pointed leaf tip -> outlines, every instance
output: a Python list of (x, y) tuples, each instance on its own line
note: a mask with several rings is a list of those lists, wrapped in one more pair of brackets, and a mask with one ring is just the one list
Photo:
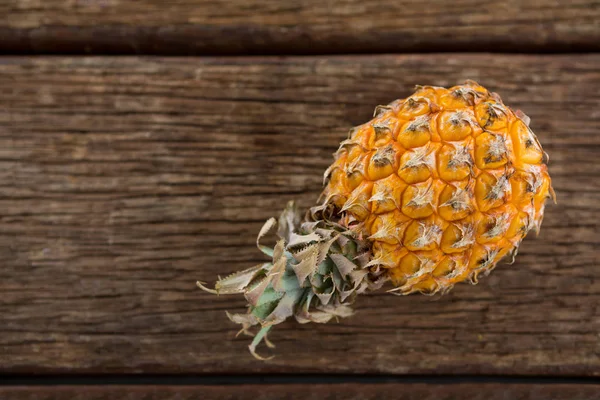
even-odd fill
[(267, 246), (260, 244), (260, 240), (275, 226), (277, 222), (275, 218), (271, 217), (273, 218), (268, 219), (265, 223), (260, 230), (256, 240), (256, 244), (259, 250), (268, 256), (273, 256), (273, 250)]
[(256, 348), (260, 342), (264, 340), (267, 341), (266, 336), (269, 330), (271, 329), (272, 325), (262, 327), (252, 342), (248, 347), (251, 354), (257, 359), (262, 361), (266, 361), (270, 360), (274, 358), (274, 356), (266, 357), (259, 356), (256, 352)]
[(264, 340), (265, 344), (267, 347), (272, 349), (276, 347), (276, 345), (269, 340), (267, 336), (268, 335), (265, 335)]
[(209, 293), (218, 295), (219, 293), (217, 290), (208, 288), (209, 287), (204, 286), (203, 282), (197, 281), (196, 284), (200, 289)]
[(251, 282), (265, 269), (269, 268), (271, 264), (269, 263), (266, 263), (257, 265), (246, 270), (237, 272), (230, 275), (223, 279), (219, 279), (214, 287), (219, 294), (232, 294), (243, 293)]

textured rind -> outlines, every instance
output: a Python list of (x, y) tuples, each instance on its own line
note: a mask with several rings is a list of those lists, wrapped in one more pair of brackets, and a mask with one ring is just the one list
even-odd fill
[(448, 88), (420, 86), (412, 96), (376, 108), (372, 120), (351, 130), (348, 139), (342, 142), (332, 165), (325, 173), (326, 185), (319, 210), (330, 210), (331, 218), (353, 222), (353, 229), (370, 240), (372, 245), (372, 268), (383, 269), (396, 288), (391, 291), (400, 294), (445, 292), (461, 281), (477, 282), (479, 275), (489, 273), (504, 256), (515, 255), (521, 241), (531, 229), (539, 230), (547, 197), (553, 194), (546, 164), (547, 157), (529, 126), (529, 118), (520, 111), (514, 111), (504, 105), (498, 95), (469, 80), (464, 85)]

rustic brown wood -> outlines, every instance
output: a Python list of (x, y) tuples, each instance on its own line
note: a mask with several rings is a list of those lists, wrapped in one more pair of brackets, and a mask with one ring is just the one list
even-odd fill
[[(600, 375), (600, 272), (599, 263), (600, 159), (599, 111), (600, 56), (409, 55), (397, 56), (275, 58), (0, 58), (0, 184), (2, 188), (0, 202), (0, 372), (7, 372), (322, 372)], [(506, 103), (525, 111), (551, 159), (550, 168), (559, 205), (549, 205), (540, 237), (526, 239), (515, 265), (501, 267), (475, 287), (460, 284), (448, 297), (395, 297), (381, 292), (360, 298), (355, 317), (326, 325), (283, 324), (272, 335), (279, 356), (269, 362), (256, 362), (247, 352), (248, 337), (233, 338), (238, 327), (227, 320), (223, 311), (244, 309), (241, 297), (213, 297), (195, 288), (196, 279), (208, 281), (264, 260), (253, 244), (260, 225), (293, 198), (308, 208), (320, 193), (322, 174), (349, 127), (370, 119), (373, 107), (409, 94), (414, 84), (452, 85), (470, 77), (501, 93)]]
[(373, 52), (476, 51), (494, 52), (587, 51), (600, 50), (600, 3), (596, 0), (578, 0), (566, 1), (546, 0), (530, 1), (508, 0), (485, 3), (475, 0), (450, 1), (436, 0), (425, 2), (410, 0), (379, 1), (341, 0), (324, 2), (320, 0), (287, 1), (275, 0), (227, 0), (213, 1), (181, 0), (174, 2), (159, 0), (126, 1), (122, 0), (1, 0), (0, 8), (0, 50), (16, 53), (177, 54), (307, 54)]
[(3, 400), (168, 400), (193, 400), (201, 398), (212, 399), (260, 400), (283, 399), (295, 400), (306, 399), (318, 399), (377, 400), (383, 398), (392, 398), (400, 400), (452, 400), (459, 399), (482, 400), (504, 400), (508, 399), (531, 400), (600, 400), (600, 385), (560, 384), (525, 384), (467, 383), (443, 384), (408, 383), (406, 384), (336, 384), (332, 385), (318, 384), (207, 386), (152, 386), (148, 387), (132, 386), (75, 386), (41, 387), (0, 387), (0, 395)]

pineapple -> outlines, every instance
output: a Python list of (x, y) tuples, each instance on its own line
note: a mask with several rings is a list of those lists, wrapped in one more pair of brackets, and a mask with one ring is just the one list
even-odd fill
[(275, 219), (269, 219), (259, 234), (257, 246), (273, 260), (217, 281), (215, 289), (209, 289), (199, 282), (201, 288), (216, 294), (243, 293), (249, 304), (248, 314), (227, 314), (231, 320), (242, 325), (242, 332), (252, 335), (249, 328), (256, 325), (261, 327), (250, 346), (251, 353), (257, 357), (256, 346), (263, 340), (271, 347), (266, 335), (272, 326), (293, 315), (299, 323), (326, 322), (333, 318), (352, 315), (351, 305), (358, 294), (392, 284), (389, 292), (400, 295), (418, 292), (429, 295), (448, 292), (457, 282), (466, 281), (476, 284), (480, 275), (487, 274), (507, 255), (514, 261), (520, 242), (531, 229), (539, 232), (546, 199), (554, 196), (546, 164), (548, 158), (530, 127), (528, 116), (504, 105), (498, 95), (469, 80), (463, 85), (450, 88), (419, 86), (411, 96), (376, 108), (372, 120), (351, 130), (334, 155), (335, 160), (325, 173), (325, 187), (318, 204), (302, 219), (292, 202), (279, 218), (278, 230), (279, 242), (271, 249), (258, 241), (277, 224)]

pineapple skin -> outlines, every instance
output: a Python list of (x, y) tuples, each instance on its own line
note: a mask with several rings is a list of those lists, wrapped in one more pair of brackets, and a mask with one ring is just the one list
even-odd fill
[(547, 157), (535, 135), (529, 127), (529, 118), (520, 111), (514, 111), (502, 103), (501, 97), (470, 80), (464, 84), (450, 88), (419, 86), (413, 95), (376, 108), (373, 120), (352, 129), (334, 156), (335, 160), (325, 173), (326, 186), (322, 194), (323, 202), (319, 209), (331, 208), (336, 218), (371, 243), (371, 270), (376, 275), (383, 275), (394, 284), (396, 294), (447, 292), (461, 280), (476, 284), (480, 273), (488, 274), (506, 255), (515, 256), (520, 242), (531, 229), (540, 230), (546, 198), (554, 195), (546, 163)]

